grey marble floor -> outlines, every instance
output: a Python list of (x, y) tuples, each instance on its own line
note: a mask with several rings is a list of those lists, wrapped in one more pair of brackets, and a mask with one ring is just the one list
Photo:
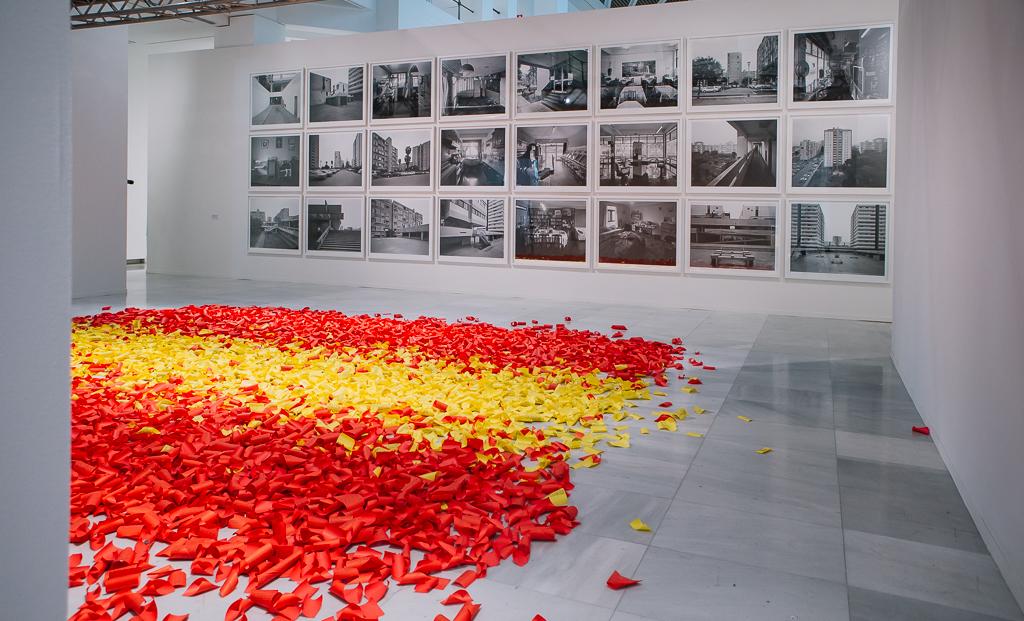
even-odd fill
[[(699, 374), (704, 382), (698, 394), (682, 395), (676, 382), (667, 389), (675, 405), (701, 405), (708, 413), (685, 420), (677, 433), (635, 434), (629, 450), (610, 450), (600, 468), (575, 470), (572, 502), (581, 508), (580, 527), (557, 543), (537, 544), (527, 566), (501, 565), (469, 589), (482, 608), (479, 621), (528, 621), (538, 612), (551, 621), (805, 620), (810, 621), (969, 621), (1024, 620), (931, 440), (910, 432), (921, 420), (889, 358), (890, 336), (888, 324), (688, 310), (660, 310), (624, 305), (565, 304), (539, 300), (154, 275), (130, 271), (127, 296), (76, 300), (75, 314), (95, 313), (103, 306), (165, 307), (207, 303), (333, 308), (351, 313), (396, 312), (455, 318), (471, 315), (498, 324), (531, 319), (554, 323), (571, 314), (573, 327), (608, 331), (611, 324), (627, 323), (629, 334), (666, 340), (676, 336), (718, 370)], [(423, 595), (394, 587), (382, 603), (388, 619), (431, 620), (437, 613), (455, 614), (438, 593)], [(185, 598), (161, 598), (161, 612), (192, 613), (192, 619), (221, 619), (227, 603), (217, 597)], [(603, 583), (613, 569), (643, 582), (625, 591), (609, 591)], [(634, 532), (627, 523), (638, 516), (651, 526), (652, 533)], [(775, 450), (763, 456), (754, 450), (767, 446)], [(685, 435), (686, 430), (704, 433), (702, 439)]]

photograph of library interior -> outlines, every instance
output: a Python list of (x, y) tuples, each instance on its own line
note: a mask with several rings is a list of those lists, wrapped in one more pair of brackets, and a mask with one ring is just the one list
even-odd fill
[(676, 187), (678, 180), (678, 136), (679, 126), (677, 122), (656, 123), (629, 123), (601, 124), (600, 129), (600, 157), (599, 186), (647, 186)]

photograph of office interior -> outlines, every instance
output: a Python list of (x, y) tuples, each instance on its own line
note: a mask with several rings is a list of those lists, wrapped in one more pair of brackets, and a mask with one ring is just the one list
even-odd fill
[(441, 116), (492, 115), (505, 115), (507, 111), (508, 93), (508, 57), (503, 55), (462, 58), (449, 58), (440, 60), (441, 84)]
[(600, 47), (600, 109), (623, 112), (654, 108), (674, 108), (678, 106), (679, 41)]
[(588, 202), (583, 199), (577, 200), (515, 200), (515, 222), (514, 255), (517, 260), (566, 262), (586, 264), (587, 260), (587, 220)]
[(376, 130), (371, 133), (371, 186), (401, 186), (427, 188), (431, 186), (431, 128), (404, 130)]
[(291, 135), (269, 135), (251, 136), (250, 145), (250, 186), (254, 188), (259, 187), (298, 187), (300, 171), (300, 134)]
[(335, 132), (311, 133), (307, 136), (309, 160), (308, 165), (308, 185), (309, 189), (322, 188), (351, 187), (359, 188), (363, 187), (363, 167), (364, 135), (362, 131), (352, 131), (350, 132)]
[(698, 38), (688, 41), (691, 76), (691, 106), (720, 106), (757, 105), (761, 107), (773, 107), (779, 104), (778, 84), (779, 80), (779, 51), (780, 35), (776, 33), (719, 37)]
[(601, 124), (599, 130), (599, 145), (600, 149), (598, 187), (640, 186), (668, 188), (676, 188), (678, 183), (679, 124), (673, 121), (646, 123), (613, 123)]
[(692, 187), (710, 187), (721, 188), (744, 187), (777, 188), (777, 163), (778, 119), (733, 120), (723, 119), (690, 120), (687, 133), (690, 141), (690, 182)]
[(255, 196), (249, 198), (249, 222), (248, 245), (251, 250), (296, 254), (300, 252), (300, 201), (299, 197)]
[(600, 200), (598, 207), (599, 220), (598, 257), (599, 264), (638, 265), (672, 267), (677, 266), (678, 206), (676, 201), (634, 201)]
[(886, 115), (838, 115), (834, 116), (791, 116), (791, 188), (886, 188), (888, 184), (890, 116)]
[(587, 155), (589, 130), (587, 125), (547, 125), (543, 126), (516, 126), (516, 168), (516, 188), (541, 187), (556, 187), (585, 189), (588, 184), (588, 168)]
[(568, 50), (519, 54), (516, 57), (517, 75), (517, 114), (560, 112), (584, 112), (588, 110), (589, 53), (587, 49)]
[(506, 186), (506, 127), (474, 127), (472, 128), (448, 128), (440, 130), (440, 185), (455, 187), (479, 187), (498, 188)]
[(251, 126), (274, 126), (293, 125), (301, 123), (300, 108), (302, 74), (299, 70), (294, 72), (251, 75)]
[(790, 227), (788, 253), (788, 276), (883, 281), (887, 279), (887, 203), (830, 201), (790, 203)]
[(430, 119), (432, 115), (431, 98), (432, 60), (372, 65), (373, 94), (372, 109), (372, 120), (403, 119)]
[(364, 67), (360, 66), (340, 67), (321, 69), (311, 69), (308, 73), (308, 99), (309, 113), (308, 120), (310, 124), (363, 121), (364, 95)]
[(794, 34), (793, 81), (793, 102), (871, 101), (871, 103), (885, 103), (890, 97), (891, 56), (892, 30), (890, 26), (882, 26), (831, 31), (799, 32)]
[(687, 271), (705, 271), (714, 273), (743, 272), (761, 272), (763, 276), (776, 274), (777, 236), (777, 220), (778, 204), (774, 201), (737, 200), (733, 201), (693, 202), (689, 204), (689, 244)]
[(443, 198), (438, 201), (439, 219), (439, 258), (448, 258), (471, 261), (505, 262), (505, 222), (506, 200), (502, 198), (473, 199), (469, 198)]
[(362, 256), (362, 235), (364, 216), (364, 200), (362, 196), (352, 197), (306, 198), (306, 253), (312, 255), (321, 254), (339, 256)]
[(400, 258), (405, 257), (420, 260), (428, 259), (431, 255), (430, 242), (432, 199), (428, 197), (409, 197), (398, 199), (376, 198), (370, 199), (370, 210), (369, 225), (370, 238), (369, 249), (371, 258), (376, 255), (391, 258)]

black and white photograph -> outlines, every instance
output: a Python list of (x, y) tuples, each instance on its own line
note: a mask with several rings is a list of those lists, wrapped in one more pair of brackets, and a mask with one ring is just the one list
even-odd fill
[(793, 67), (793, 102), (865, 102), (873, 105), (887, 103), (891, 96), (892, 27), (882, 26), (825, 31), (799, 32), (794, 34)]
[(364, 91), (365, 69), (363, 65), (310, 69), (308, 73), (308, 121), (310, 125), (327, 126), (333, 124), (343, 125), (361, 123), (364, 119)]
[(308, 189), (362, 188), (364, 184), (364, 135), (363, 131), (309, 133), (307, 138), (309, 159), (308, 166)]
[(288, 72), (259, 74), (251, 76), (251, 112), (250, 110), (251, 126), (284, 128), (298, 126), (301, 122), (302, 71), (292, 71)]
[(624, 113), (655, 109), (665, 112), (679, 107), (679, 41), (655, 42), (601, 47), (599, 51), (600, 61), (600, 110)]
[(364, 200), (361, 195), (351, 197), (342, 197), (306, 198), (306, 253), (310, 255), (361, 257), (363, 252), (362, 243), (362, 235), (364, 220)]
[(429, 260), (431, 256), (431, 220), (433, 199), (429, 197), (407, 197), (403, 198), (370, 198), (369, 228), (370, 236), (369, 247), (370, 257), (401, 258), (424, 261)]
[(372, 64), (371, 77), (373, 81), (372, 102), (372, 120), (432, 120), (432, 60), (421, 60), (420, 61)]
[(687, 272), (705, 273), (774, 276), (778, 274), (776, 263), (777, 259), (778, 235), (777, 219), (779, 206), (777, 201), (751, 200), (719, 201), (695, 201), (688, 204), (689, 229), (688, 257), (686, 267)]
[(508, 108), (508, 55), (489, 55), (485, 56), (446, 58), (440, 60), (441, 83), (440, 87), (441, 117), (482, 117), (501, 118), (507, 116)]
[(598, 264), (613, 266), (638, 266), (672, 268), (677, 267), (678, 203), (674, 200), (599, 200), (598, 205)]
[(627, 123), (606, 123), (599, 126), (599, 167), (598, 184), (600, 188), (628, 186), (674, 190), (678, 186), (679, 122)]
[(712, 119), (690, 120), (688, 127), (690, 146), (690, 185), (694, 188), (734, 189), (743, 188), (776, 188), (778, 184), (778, 118), (765, 119)]
[(884, 282), (887, 278), (888, 204), (883, 202), (809, 201), (790, 201), (787, 276), (794, 277)]
[(248, 243), (249, 251), (272, 254), (300, 254), (300, 221), (301, 201), (299, 197), (265, 196), (251, 196), (249, 200), (249, 222)]
[(250, 137), (250, 187), (257, 188), (292, 187), (296, 188), (300, 187), (300, 151), (301, 137), (298, 133), (287, 135), (259, 135)]
[(516, 126), (516, 189), (543, 188), (555, 188), (585, 190), (588, 186), (588, 125), (560, 125)]
[(502, 198), (440, 198), (438, 204), (438, 218), (439, 260), (457, 262), (506, 263), (506, 200)]
[(779, 107), (779, 83), (780, 33), (755, 34), (688, 39), (688, 50), (690, 69), (690, 108), (710, 108), (722, 106), (732, 109), (758, 109)]
[(573, 49), (569, 50), (523, 53), (516, 56), (517, 85), (516, 112), (518, 116), (540, 115), (549, 113), (584, 112), (588, 111), (589, 67), (589, 49)]
[(442, 188), (447, 187), (494, 189), (506, 187), (506, 127), (473, 127), (441, 128), (439, 150), (440, 151), (439, 184)]
[(371, 169), (371, 187), (399, 187), (428, 189), (432, 186), (431, 171), (431, 156), (432, 130), (428, 128), (392, 130), (377, 129), (370, 132)]
[(588, 201), (583, 199), (527, 200), (515, 200), (515, 221), (514, 256), (517, 261), (560, 262), (585, 267), (588, 261), (587, 248), (588, 219), (587, 214)]
[(791, 189), (814, 188), (816, 192), (823, 188), (836, 188), (835, 193), (856, 188), (883, 191), (888, 187), (890, 116), (879, 114), (873, 115), (800, 116), (790, 116), (791, 132)]

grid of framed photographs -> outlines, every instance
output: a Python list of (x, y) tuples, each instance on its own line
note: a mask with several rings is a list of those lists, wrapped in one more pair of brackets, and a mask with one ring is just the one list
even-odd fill
[(894, 98), (894, 25), (872, 24), (518, 51), (282, 70), (250, 75), (249, 252), (317, 257), (680, 274), (889, 283), (893, 169), (891, 108)]

